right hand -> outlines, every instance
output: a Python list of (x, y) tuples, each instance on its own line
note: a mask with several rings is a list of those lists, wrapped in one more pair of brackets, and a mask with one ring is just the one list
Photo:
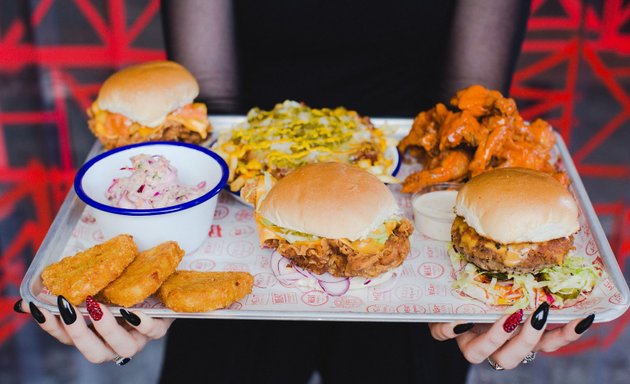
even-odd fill
[(129, 312), (119, 319), (115, 318), (108, 308), (93, 301), (89, 312), (92, 320), (92, 326), (88, 326), (83, 318), (76, 308), (66, 301), (63, 297), (59, 297), (58, 303), (60, 310), (61, 316), (54, 315), (45, 309), (36, 307), (34, 304), (28, 305), (22, 300), (15, 306), (25, 313), (31, 313), (41, 328), (62, 343), (76, 347), (89, 362), (97, 364), (113, 361), (118, 357), (130, 359), (117, 359), (124, 365), (150, 341), (164, 337), (174, 319), (156, 319), (149, 317), (138, 311)]

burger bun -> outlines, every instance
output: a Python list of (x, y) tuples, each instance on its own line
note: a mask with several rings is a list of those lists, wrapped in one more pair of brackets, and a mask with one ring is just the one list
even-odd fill
[(364, 237), (386, 220), (400, 211), (392, 192), (375, 176), (361, 168), (343, 163), (327, 162), (306, 165), (296, 169), (277, 182), (260, 204), (260, 213), (262, 217), (281, 227), (296, 231), (332, 239), (346, 238), (352, 241)]
[(192, 102), (199, 93), (199, 86), (192, 74), (180, 64), (170, 61), (153, 61), (125, 68), (111, 75), (102, 85), (96, 100), (100, 109), (120, 114), (142, 125), (149, 127), (156, 127), (165, 121), (166, 116), (174, 110)]
[(455, 208), (456, 214), (463, 217), (467, 224), (480, 235), (502, 244), (529, 242), (536, 243), (570, 236), (579, 230), (578, 209), (574, 198), (566, 188), (549, 174), (525, 168), (499, 168), (481, 174), (473, 178), (461, 188), (456, 199)]

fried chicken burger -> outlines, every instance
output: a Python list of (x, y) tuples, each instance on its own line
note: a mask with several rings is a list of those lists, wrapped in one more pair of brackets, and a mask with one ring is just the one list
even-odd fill
[(198, 83), (189, 71), (179, 64), (169, 61), (153, 61), (125, 68), (113, 74), (102, 84), (96, 100), (87, 111), (89, 128), (107, 149), (140, 142), (153, 141), (182, 141), (192, 143), (198, 143), (206, 139), (211, 129), (207, 116), (207, 109), (204, 103), (192, 103), (199, 93)]
[(456, 218), (452, 226), (452, 259), (457, 275), (456, 287), (467, 295), (493, 305), (509, 305), (518, 308), (536, 307), (541, 301), (548, 301), (552, 306), (560, 307), (572, 304), (592, 290), (599, 276), (599, 271), (585, 258), (573, 254), (573, 235), (580, 229), (577, 206), (570, 192), (549, 174), (524, 168), (501, 168), (486, 172), (473, 178), (459, 190), (455, 205)]
[(362, 169), (348, 164), (331, 162), (306, 165), (296, 169), (280, 180), (270, 189), (257, 206), (257, 220), (261, 245), (274, 248), (283, 256), (298, 266), (316, 274), (328, 273), (337, 277), (375, 277), (401, 265), (410, 252), (409, 237), (413, 231), (412, 223), (402, 216), (392, 193), (377, 177)]

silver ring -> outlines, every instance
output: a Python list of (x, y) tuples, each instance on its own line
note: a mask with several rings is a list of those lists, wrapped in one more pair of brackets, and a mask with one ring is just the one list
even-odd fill
[(534, 351), (532, 351), (526, 355), (522, 361), (522, 364), (526, 364), (532, 362), (536, 357), (536, 352)]
[(502, 371), (505, 369), (497, 363), (493, 361), (489, 358), (487, 358), (487, 360), (490, 366), (496, 371)]
[(116, 364), (120, 366), (123, 366), (127, 364), (131, 359), (130, 357), (121, 357), (120, 355), (116, 355), (112, 361)]

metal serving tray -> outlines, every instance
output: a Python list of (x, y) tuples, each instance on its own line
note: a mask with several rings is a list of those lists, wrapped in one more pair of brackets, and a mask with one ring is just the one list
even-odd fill
[[(288, 320), (368, 321), (381, 322), (433, 322), (454, 321), (493, 322), (504, 313), (504, 308), (487, 306), (480, 302), (461, 297), (452, 288), (452, 269), (447, 252), (447, 243), (432, 240), (416, 233), (411, 238), (412, 248), (410, 256), (396, 272), (396, 278), (377, 286), (350, 290), (341, 296), (330, 296), (315, 284), (289, 284), (276, 278), (272, 272), (271, 263), (277, 261), (271, 250), (259, 248), (251, 208), (239, 202), (229, 192), (223, 192), (218, 203), (213, 226), (205, 243), (194, 253), (186, 255), (179, 266), (182, 270), (217, 271), (237, 270), (248, 271), (255, 276), (255, 285), (252, 293), (227, 309), (202, 313), (177, 313), (163, 307), (157, 299), (151, 298), (136, 306), (148, 315), (158, 317)], [(556, 154), (571, 179), (571, 190), (579, 204), (582, 230), (575, 236), (576, 251), (592, 259), (599, 259), (604, 266), (604, 275), (589, 297), (574, 307), (551, 311), (549, 317), (550, 323), (563, 323), (595, 313), (595, 322), (607, 322), (621, 316), (629, 306), (630, 292), (562, 138), (557, 135)], [(22, 298), (54, 313), (58, 313), (54, 298), (43, 288), (40, 277), (43, 267), (105, 240), (88, 208), (70, 190), (24, 278), (20, 288)], [(410, 130), (412, 119), (372, 118), (372, 122), (399, 140)], [(243, 116), (210, 116), (215, 132), (223, 131), (244, 120)], [(401, 194), (399, 186), (390, 186), (407, 217), (412, 218), (410, 196)], [(401, 178), (416, 170), (418, 166), (403, 165), (399, 174)], [(102, 150), (100, 144), (95, 144), (89, 154), (88, 160)], [(81, 313), (86, 313), (85, 306), (78, 306)], [(117, 316), (117, 308), (112, 308)]]

